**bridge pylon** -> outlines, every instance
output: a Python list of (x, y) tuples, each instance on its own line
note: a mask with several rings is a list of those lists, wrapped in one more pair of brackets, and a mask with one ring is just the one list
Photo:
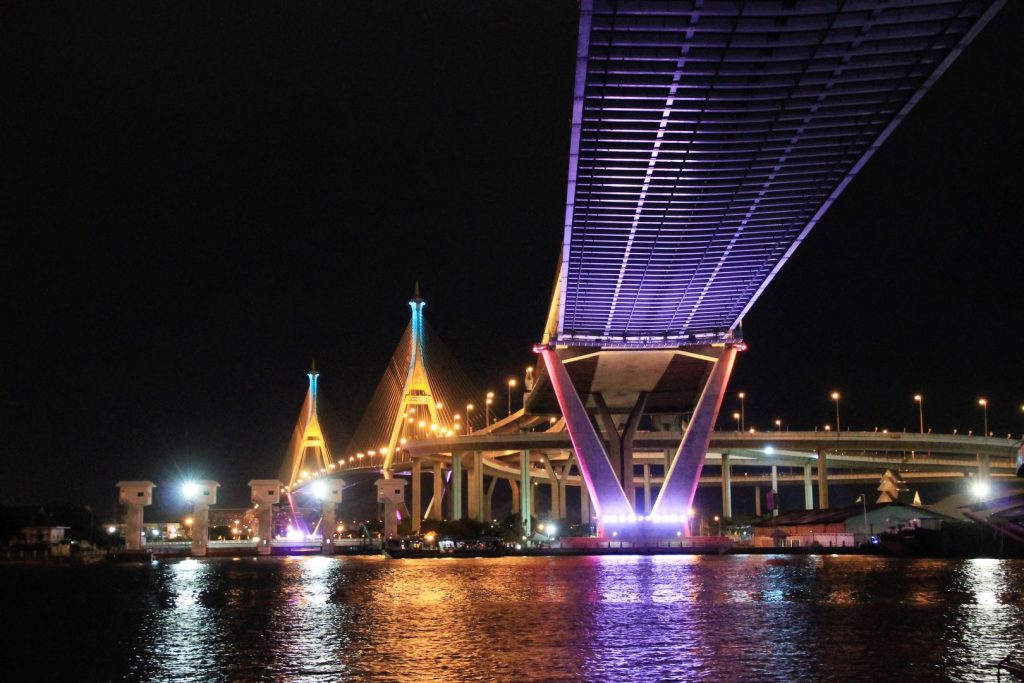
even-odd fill
[(281, 474), (281, 480), (285, 482), (288, 489), (294, 490), (295, 485), (307, 481), (320, 474), (333, 470), (335, 466), (318, 417), (318, 374), (314, 361), (308, 374), (309, 386), (293, 435)]
[(423, 312), (426, 302), (420, 297), (419, 282), (415, 284), (414, 296), (408, 301), (411, 311), (411, 346), (409, 363), (401, 391), (401, 399), (390, 430), (383, 461), (383, 470), (386, 478), (390, 478), (393, 463), (404, 430), (410, 419), (410, 413), (418, 416), (421, 410), (425, 409), (430, 420), (430, 424), (435, 427), (441, 424), (437, 403), (434, 398), (424, 360), (424, 331)]

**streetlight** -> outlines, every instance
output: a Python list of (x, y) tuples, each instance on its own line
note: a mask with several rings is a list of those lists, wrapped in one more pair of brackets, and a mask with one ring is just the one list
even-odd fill
[(984, 429), (983, 436), (988, 437), (989, 432), (988, 429), (987, 414), (987, 410), (988, 402), (986, 398), (981, 398), (978, 400), (978, 404), (983, 407), (984, 421)]
[(841, 431), (840, 423), (839, 408), (840, 395), (838, 391), (833, 391), (831, 394), (831, 399), (835, 401), (836, 413), (836, 429), (837, 433)]
[(774, 421), (775, 426), (777, 427), (777, 431), (781, 431), (781, 428), (782, 422), (779, 418)]
[(919, 411), (920, 433), (924, 435), (923, 410), (923, 396), (920, 394), (915, 394), (913, 398), (918, 405)]
[(485, 402), (485, 417), (486, 427), (490, 428), (489, 427), (489, 421), (491, 409), (490, 406), (493, 404), (494, 394), (493, 390), (486, 393)]
[(743, 431), (741, 429), (741, 414), (738, 412), (734, 412), (733, 417), (737, 423), (737, 432)]
[(737, 394), (741, 404), (740, 416), (740, 431), (743, 431), (745, 428), (745, 400), (746, 396), (745, 392), (742, 391)]
[(469, 435), (470, 433), (471, 425), (470, 412), (474, 410), (474, 404), (470, 403), (466, 405), (466, 434)]
[(512, 390), (517, 384), (517, 380), (514, 378), (510, 378), (508, 381), (508, 415), (511, 415), (511, 396)]

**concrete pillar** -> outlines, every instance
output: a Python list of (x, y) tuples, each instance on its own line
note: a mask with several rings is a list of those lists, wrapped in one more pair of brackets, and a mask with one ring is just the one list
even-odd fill
[(511, 510), (512, 514), (516, 514), (520, 513), (520, 497), (519, 484), (516, 480), (510, 479), (508, 481), (511, 491)]
[(485, 513), (484, 496), (483, 453), (478, 451), (472, 454), (473, 467), (470, 473), (471, 482), (470, 485), (471, 492), (470, 496), (474, 501), (474, 509), (470, 515), (470, 517), (480, 522), (482, 522), (488, 519)]
[(403, 479), (398, 478), (386, 479), (382, 478), (375, 482), (377, 489), (377, 502), (383, 504), (384, 539), (396, 536), (398, 532), (399, 515), (403, 517), (409, 514), (405, 504), (405, 487), (408, 483)]
[(422, 473), (421, 469), (422, 465), (421, 460), (417, 458), (412, 461), (411, 468), (412, 493), (411, 528), (413, 533), (419, 533), (421, 529), (422, 511), (422, 483), (421, 479)]
[(819, 452), (818, 459), (818, 475), (819, 509), (827, 509), (829, 505), (827, 470), (827, 460), (825, 452)]
[(549, 486), (550, 490), (550, 519), (560, 519), (559, 514), (559, 483), (557, 475), (549, 459), (545, 454), (541, 456), (542, 463), (548, 475)]
[(729, 454), (722, 454), (721, 468), (722, 472), (721, 476), (723, 513), (723, 519), (732, 519), (731, 490), (731, 468)]
[(771, 490), (773, 491), (774, 505), (772, 511), (772, 516), (778, 516), (779, 512), (779, 496), (778, 473), (777, 466), (773, 465), (771, 468)]
[(257, 512), (258, 527), (257, 532), (258, 536), (257, 547), (258, 555), (269, 555), (271, 551), (271, 545), (273, 534), (273, 506), (279, 503), (283, 484), (277, 480), (251, 480), (249, 484), (251, 491), (251, 501)]
[(759, 517), (762, 515), (761, 494), (761, 490), (759, 485), (754, 486), (755, 497), (755, 516)]
[(333, 537), (336, 532), (337, 518), (337, 505), (342, 502), (342, 497), (344, 485), (344, 480), (336, 478), (322, 478), (314, 482), (314, 492), (321, 504), (321, 551), (325, 554), (334, 555)]
[(453, 452), (451, 458), (452, 465), (451, 482), (451, 494), (450, 498), (451, 506), (450, 520), (454, 520), (463, 519), (463, 510), (462, 501), (463, 497), (462, 476), (462, 454)]
[(445, 483), (444, 476), (445, 469), (442, 463), (438, 462), (433, 465), (433, 498), (428, 512), (429, 518), (435, 521), (441, 521), (443, 514), (443, 505), (444, 487)]
[(152, 504), (152, 491), (156, 485), (149, 481), (121, 481), (116, 484), (119, 489), (119, 503), (125, 506), (125, 514), (124, 521), (126, 550), (133, 551), (140, 551), (143, 547), (144, 521), (144, 507)]
[(650, 464), (645, 463), (643, 467), (644, 505), (644, 514), (650, 514), (651, 512), (653, 502), (652, 495), (651, 469)]
[(804, 466), (804, 486), (805, 508), (807, 510), (813, 510), (814, 508), (813, 502), (812, 469), (812, 464), (808, 462)]
[(469, 452), (466, 457), (466, 470), (467, 474), (466, 481), (466, 490), (465, 494), (466, 502), (467, 518), (479, 521), (480, 515), (480, 500), (482, 496), (476, 485), (477, 461), (477, 452)]
[(686, 514), (692, 506), (716, 420), (734, 363), (737, 350), (736, 346), (727, 346), (714, 364), (683, 437), (652, 511), (655, 515), (662, 514)]
[(209, 507), (216, 503), (217, 490), (219, 483), (208, 480), (194, 482), (190, 497), (193, 503), (192, 550), (192, 555), (196, 557), (202, 557), (207, 554), (209, 538)]
[(559, 503), (558, 508), (558, 518), (563, 520), (567, 519), (567, 487), (566, 480), (568, 476), (571, 465), (571, 460), (561, 471), (559, 476), (558, 491), (558, 499)]
[[(633, 510), (626, 497), (610, 462), (603, 443), (557, 352), (552, 346), (538, 346), (534, 348), (543, 358), (550, 382), (565, 422), (577, 459), (578, 467), (591, 495), (595, 506), (602, 520), (608, 515), (630, 515)], [(615, 435), (609, 434), (610, 439)]]
[[(632, 510), (636, 511), (636, 492), (634, 466), (634, 453), (632, 437), (623, 439), (621, 451), (623, 480), (622, 484), (627, 501)], [(627, 425), (626, 429), (629, 430), (630, 426)]]
[(493, 506), (493, 494), (498, 481), (498, 476), (493, 476), (485, 491), (483, 510), (484, 521), (489, 523), (494, 519)]
[(581, 503), (580, 520), (581, 524), (587, 525), (591, 524), (591, 512), (590, 499), (585, 485), (580, 484), (580, 499)]
[(528, 450), (523, 450), (520, 454), (520, 479), (519, 483), (520, 503), (520, 510), (523, 532), (526, 537), (530, 538), (532, 534), (532, 488), (530, 478), (530, 455)]
[(977, 456), (978, 462), (978, 471), (977, 476), (979, 481), (989, 481), (990, 477), (990, 456), (987, 454), (980, 454)]

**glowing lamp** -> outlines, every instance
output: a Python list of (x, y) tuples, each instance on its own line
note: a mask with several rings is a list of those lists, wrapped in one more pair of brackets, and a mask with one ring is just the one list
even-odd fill
[(196, 496), (198, 492), (198, 485), (193, 482), (187, 482), (182, 485), (182, 490), (184, 497), (188, 500), (193, 500)]

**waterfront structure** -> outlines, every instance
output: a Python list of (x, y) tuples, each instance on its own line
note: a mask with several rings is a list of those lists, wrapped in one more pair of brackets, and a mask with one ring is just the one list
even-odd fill
[(253, 480), (249, 482), (251, 493), (251, 501), (256, 512), (257, 521), (258, 555), (269, 555), (271, 551), (271, 544), (273, 536), (273, 506), (280, 502), (283, 485), (280, 481), (276, 480)]
[(191, 552), (193, 556), (202, 557), (206, 555), (209, 543), (209, 524), (210, 506), (217, 503), (217, 489), (221, 486), (218, 482), (210, 480), (200, 480), (185, 484), (185, 497), (193, 503), (192, 518), (192, 527)]
[(894, 502), (865, 505), (855, 505), (848, 508), (789, 512), (754, 525), (754, 547), (807, 547), (813, 545), (843, 547), (869, 542), (873, 535), (889, 530), (895, 531), (905, 527), (929, 529), (939, 529), (943, 522), (954, 521), (952, 517), (930, 510), (926, 507)]
[(120, 481), (116, 485), (119, 489), (119, 495), (118, 502), (124, 506), (124, 528), (125, 548), (130, 551), (138, 551), (142, 549), (143, 541), (143, 522), (144, 508), (152, 504), (154, 483), (150, 481)]

